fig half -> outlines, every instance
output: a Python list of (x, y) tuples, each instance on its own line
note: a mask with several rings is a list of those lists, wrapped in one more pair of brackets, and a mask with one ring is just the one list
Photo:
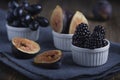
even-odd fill
[(35, 56), (40, 50), (40, 48), (39, 44), (31, 40), (24, 38), (16, 37), (12, 39), (12, 51), (13, 53), (16, 58), (25, 59), (31, 58)]
[(63, 18), (65, 18), (63, 14), (63, 10), (62, 9), (58, 4), (55, 9), (53, 11), (51, 17), (50, 22), (52, 29), (56, 32), (61, 33), (63, 28)]
[(75, 31), (78, 24), (84, 23), (88, 24), (88, 22), (84, 15), (79, 11), (76, 11), (76, 12), (72, 18), (70, 25), (69, 34), (74, 34)]
[(50, 51), (46, 51), (38, 55), (34, 58), (34, 64), (39, 66), (43, 68), (52, 69), (57, 69), (61, 67), (61, 62), (62, 52), (59, 50), (48, 50)]

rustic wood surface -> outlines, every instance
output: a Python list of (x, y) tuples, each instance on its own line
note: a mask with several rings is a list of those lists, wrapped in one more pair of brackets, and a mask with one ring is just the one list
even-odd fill
[[(57, 4), (64, 6), (64, 8), (65, 8), (71, 11), (72, 12), (76, 12), (74, 11), (79, 10), (85, 14), (86, 16), (90, 17), (92, 16), (91, 9), (92, 11), (92, 6), (94, 5), (97, 0), (41, 0), (37, 1), (39, 0), (35, 0), (33, 1), (35, 2), (31, 2), (34, 0), (31, 0), (30, 1), (31, 3), (35, 3), (38, 2), (36, 3), (40, 2), (42, 4), (43, 8), (43, 10), (40, 15), (43, 16), (47, 17), (49, 20), (53, 9), (54, 9)], [(112, 18), (108, 21), (103, 22), (93, 21), (89, 19), (88, 20), (92, 30), (93, 26), (100, 24), (104, 26), (106, 30), (107, 34), (106, 35), (107, 39), (110, 39), (108, 40), (120, 43), (120, 8), (119, 10), (120, 6), (120, 4), (119, 6), (120, 1), (114, 0), (115, 1), (110, 0), (113, 9)], [(12, 69), (9, 67), (1, 63), (0, 64), (0, 80), (31, 80), (29, 79), (23, 75), (17, 72), (13, 69)], [(101, 80), (120, 80), (120, 74), (118, 71), (117, 73), (109, 75), (104, 78), (100, 79)], [(3, 0), (2, 0), (3, 2), (4, 3), (0, 3), (0, 8), (6, 10), (7, 10), (7, 1)]]

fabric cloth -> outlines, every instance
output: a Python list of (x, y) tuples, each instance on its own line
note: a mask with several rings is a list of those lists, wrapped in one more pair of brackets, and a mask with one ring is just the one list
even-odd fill
[[(74, 63), (72, 59), (72, 55), (71, 52), (68, 52), (62, 51), (64, 56), (63, 55), (62, 66), (60, 69), (50, 70), (52, 69), (45, 69), (38, 67), (34, 65), (33, 64), (33, 59), (16, 59), (13, 55), (11, 51), (11, 42), (8, 40), (7, 35), (5, 23), (5, 14), (7, 13), (1, 10), (0, 11), (0, 52), (0, 61), (11, 67), (24, 75), (30, 78), (30, 79), (37, 80), (46, 80), (50, 79), (55, 80), (64, 80), (69, 79), (73, 80), (80, 78), (78, 79), (87, 80), (92, 80), (101, 78), (109, 74), (111, 74), (120, 71), (120, 49), (120, 44), (115, 43), (111, 42), (109, 54), (109, 57), (107, 63), (101, 66), (97, 67), (87, 67), (79, 66)], [(37, 41), (40, 45), (41, 46), (41, 50), (40, 53), (47, 50), (57, 49), (54, 46), (53, 42), (52, 31), (50, 27), (46, 28), (40, 28), (40, 36), (38, 41)]]

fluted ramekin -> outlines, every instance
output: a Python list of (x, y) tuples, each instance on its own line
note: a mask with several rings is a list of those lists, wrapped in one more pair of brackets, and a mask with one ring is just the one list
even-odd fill
[(64, 34), (58, 33), (54, 31), (52, 31), (53, 35), (54, 44), (56, 48), (67, 51), (71, 51), (71, 46), (72, 38), (73, 34)]
[(106, 63), (108, 59), (109, 49), (110, 43), (107, 39), (106, 41), (109, 43), (104, 47), (94, 49), (90, 49), (77, 47), (73, 45), (71, 47), (73, 60), (76, 64), (84, 66), (92, 66), (90, 67), (94, 66), (98, 66), (102, 65)]
[(7, 30), (8, 38), (11, 42), (12, 38), (17, 37), (21, 37), (25, 38), (36, 41), (37, 39), (38, 41), (39, 35), (39, 31), (41, 30), (37, 29), (36, 31), (32, 31), (32, 30), (28, 28), (15, 27), (9, 26), (7, 23), (6, 26)]

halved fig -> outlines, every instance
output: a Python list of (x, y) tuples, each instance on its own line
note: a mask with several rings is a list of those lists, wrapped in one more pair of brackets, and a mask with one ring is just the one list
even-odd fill
[(76, 28), (78, 24), (84, 23), (88, 24), (88, 22), (84, 15), (79, 11), (76, 11), (76, 12), (73, 17), (71, 21), (69, 32), (69, 34), (74, 34)]
[(46, 51), (42, 53), (37, 55), (34, 59), (34, 64), (43, 68), (52, 69), (57, 69), (61, 67), (61, 63), (62, 53), (60, 50), (48, 50), (50, 51)]
[(65, 15), (63, 15), (64, 13), (62, 9), (58, 4), (55, 9), (53, 11), (51, 17), (50, 22), (52, 29), (56, 32), (61, 33), (63, 28), (63, 18), (65, 18)]
[(15, 57), (17, 58), (26, 59), (34, 57), (40, 50), (40, 48), (39, 44), (31, 40), (24, 38), (16, 37), (12, 39), (12, 51)]

